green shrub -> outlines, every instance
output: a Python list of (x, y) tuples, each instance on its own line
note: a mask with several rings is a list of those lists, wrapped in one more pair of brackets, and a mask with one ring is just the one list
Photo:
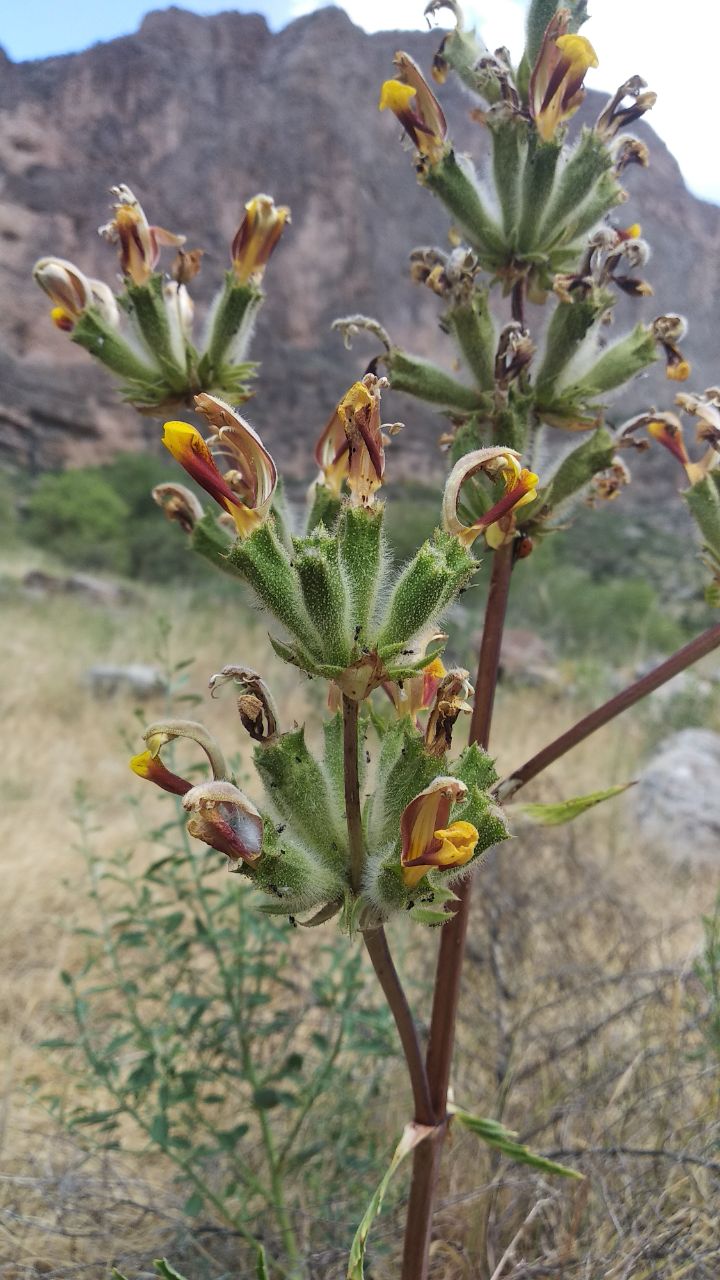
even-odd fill
[(130, 558), (126, 535), (130, 511), (129, 506), (100, 473), (92, 469), (43, 475), (30, 496), (24, 517), (24, 531), (29, 540), (76, 566), (93, 569), (103, 569), (122, 574), (130, 572)]

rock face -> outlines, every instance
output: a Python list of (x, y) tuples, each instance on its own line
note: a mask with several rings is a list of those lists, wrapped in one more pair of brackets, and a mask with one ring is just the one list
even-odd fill
[[(75, 260), (89, 273), (112, 280), (116, 262), (95, 231), (107, 216), (107, 188), (121, 180), (133, 187), (153, 219), (208, 250), (198, 292), (205, 301), (228, 262), (228, 249), (244, 200), (264, 189), (292, 207), (293, 222), (267, 273), (268, 296), (253, 352), (263, 365), (257, 400), (249, 414), (285, 467), (309, 474), (309, 445), (349, 380), (357, 376), (376, 349), (362, 340), (350, 355), (328, 328), (333, 317), (353, 311), (377, 315), (400, 344), (443, 363), (450, 357), (437, 327), (438, 301), (407, 279), (407, 252), (417, 243), (445, 243), (447, 224), (443, 211), (415, 182), (410, 155), (403, 154), (392, 120), (376, 111), (378, 86), (392, 71), (392, 53), (404, 46), (427, 70), (439, 33), (363, 33), (339, 9), (326, 8), (296, 21), (275, 35), (258, 15), (230, 12), (204, 18), (175, 8), (148, 15), (137, 33), (74, 55), (15, 65), (0, 56), (0, 448), (5, 459), (35, 469), (97, 461), (157, 439), (157, 426), (118, 406), (109, 378), (49, 324), (44, 301), (28, 276), (35, 258), (49, 252)], [(622, 226), (638, 219), (655, 250), (649, 271), (656, 298), (618, 307), (619, 325), (672, 309), (689, 314), (695, 388), (718, 382), (717, 335), (720, 318), (720, 210), (689, 195), (668, 150), (642, 124), (638, 130), (651, 144), (652, 168), (628, 173), (632, 201), (616, 213)], [(405, 419), (408, 428), (393, 447), (396, 468), (421, 473), (439, 465), (432, 444), (440, 429), (439, 420), (396, 395), (387, 403), (388, 418)], [(485, 131), (469, 119), (468, 101), (450, 81), (441, 92), (456, 144), (482, 159)], [(653, 400), (670, 405), (669, 390), (654, 373), (635, 387), (629, 410)], [(583, 118), (596, 116), (601, 99), (590, 94)], [(640, 461), (648, 475), (659, 464)]]
[(677, 863), (720, 865), (720, 734), (703, 729), (687, 729), (672, 735), (663, 741), (657, 754), (644, 770), (630, 796), (641, 838), (649, 853), (666, 857)]

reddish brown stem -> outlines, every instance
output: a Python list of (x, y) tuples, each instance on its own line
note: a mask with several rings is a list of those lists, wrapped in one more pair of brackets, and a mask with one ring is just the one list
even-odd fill
[(720, 624), (716, 624), (687, 644), (653, 670), (639, 679), (579, 721), (529, 760), (496, 787), (496, 794), (501, 801), (506, 801), (522, 787), (596, 731), (679, 673), (720, 646)]
[[(471, 881), (465, 880), (458, 891), (459, 903), (452, 921), (443, 927), (439, 951), (427, 1056), (427, 1070), (432, 1107), (439, 1127), (433, 1139), (419, 1144), (415, 1151), (403, 1257), (402, 1280), (426, 1280), (434, 1203), (447, 1118), (447, 1096), (453, 1052), (462, 967), (468, 923)], [(470, 741), (488, 746), (499, 666), (501, 644), (508, 599), (512, 566), (512, 545), (507, 545), (495, 552), (480, 652)]]
[(416, 1026), (391, 955), (384, 930), (378, 928), (363, 933), (365, 945), (396, 1024), (407, 1064), (414, 1100), (414, 1119), (422, 1125), (434, 1125), (434, 1117), (425, 1065)]

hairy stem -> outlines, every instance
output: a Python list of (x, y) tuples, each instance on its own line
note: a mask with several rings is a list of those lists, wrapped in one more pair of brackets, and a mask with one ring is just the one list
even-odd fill
[(364, 932), (364, 942), (379, 981), (396, 1024), (406, 1061), (414, 1099), (414, 1120), (423, 1125), (434, 1125), (434, 1117), (425, 1065), (416, 1026), (389, 949), (383, 927)]
[(683, 647), (653, 670), (626, 688), (579, 721), (497, 785), (495, 791), (499, 800), (506, 801), (528, 782), (606, 724), (679, 673), (720, 646), (720, 624), (715, 624)]
[[(426, 1280), (434, 1203), (447, 1118), (447, 1098), (454, 1043), (462, 967), (468, 923), (471, 881), (465, 880), (458, 890), (459, 903), (452, 921), (443, 927), (439, 951), (427, 1056), (427, 1069), (431, 1102), (438, 1126), (436, 1138), (418, 1145), (415, 1151), (403, 1257), (402, 1280)], [(512, 566), (512, 544), (495, 551), (481, 644), (470, 740), (486, 747), (489, 739)]]
[(343, 694), (344, 784), (347, 826), (350, 854), (350, 874), (352, 889), (357, 894), (360, 890), (365, 861), (365, 854), (359, 788), (358, 749), (358, 720), (359, 704)]

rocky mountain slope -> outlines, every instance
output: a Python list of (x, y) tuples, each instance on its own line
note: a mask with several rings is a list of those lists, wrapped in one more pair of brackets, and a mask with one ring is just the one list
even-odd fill
[[(36, 469), (106, 459), (118, 450), (158, 439), (158, 425), (118, 406), (109, 379), (50, 325), (44, 300), (30, 280), (32, 262), (48, 252), (76, 260), (87, 272), (112, 280), (116, 262), (95, 231), (107, 215), (108, 187), (122, 180), (133, 187), (152, 219), (208, 250), (200, 283), (206, 297), (228, 262), (228, 248), (245, 198), (264, 189), (292, 207), (293, 221), (267, 272), (268, 299), (252, 353), (263, 361), (259, 392), (248, 413), (286, 467), (310, 475), (310, 444), (337, 398), (374, 351), (367, 343), (348, 354), (328, 327), (335, 316), (352, 311), (377, 315), (400, 344), (439, 361), (447, 360), (432, 294), (409, 283), (406, 254), (416, 243), (443, 243), (446, 225), (442, 209), (416, 185), (409, 156), (403, 153), (392, 120), (376, 111), (378, 86), (392, 71), (392, 53), (404, 47), (427, 69), (439, 39), (438, 33), (363, 33), (339, 10), (327, 7), (273, 34), (260, 16), (230, 12), (206, 18), (175, 9), (149, 14), (136, 34), (73, 55), (14, 65), (0, 53), (0, 446), (5, 461)], [(622, 308), (625, 320), (677, 309), (690, 318), (694, 389), (720, 381), (719, 324), (720, 210), (689, 195), (672, 156), (650, 130), (640, 127), (653, 152), (649, 171), (630, 170), (631, 202), (617, 213), (622, 224), (638, 220), (655, 250), (648, 271), (656, 297)], [(438, 420), (395, 395), (386, 412), (408, 423), (393, 449), (400, 469), (432, 469)], [(468, 119), (468, 100), (449, 82), (441, 91), (455, 142), (477, 155), (484, 147), (483, 130)], [(670, 402), (670, 389), (654, 374), (634, 388), (635, 403)], [(591, 95), (583, 111), (586, 119), (597, 113), (598, 100)]]

